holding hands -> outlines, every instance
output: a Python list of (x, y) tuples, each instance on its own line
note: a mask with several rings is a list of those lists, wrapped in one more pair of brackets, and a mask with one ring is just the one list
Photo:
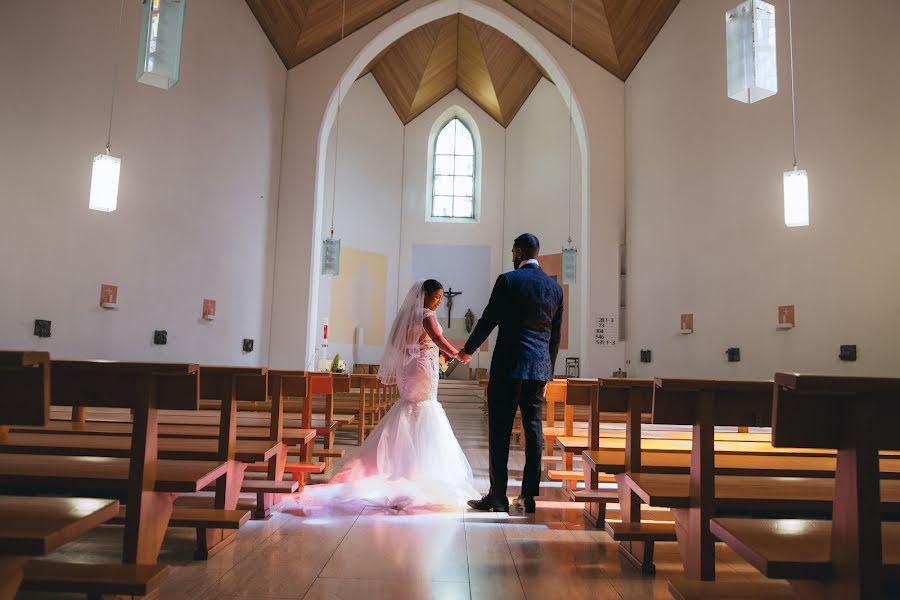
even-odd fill
[(468, 364), (471, 360), (472, 357), (463, 350), (461, 350), (457, 353), (456, 357), (463, 365)]

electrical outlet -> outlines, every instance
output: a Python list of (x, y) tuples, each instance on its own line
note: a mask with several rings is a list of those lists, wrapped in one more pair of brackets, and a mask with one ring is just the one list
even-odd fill
[(734, 348), (727, 348), (726, 353), (728, 362), (740, 362), (741, 358), (740, 353), (740, 348), (732, 347)]
[(156, 345), (167, 345), (167, 330), (155, 330), (154, 332), (153, 343)]
[(34, 336), (43, 338), (47, 338), (51, 337), (51, 320), (46, 320), (36, 319), (34, 322)]
[(640, 350), (640, 362), (645, 363), (650, 363), (652, 355), (651, 350), (647, 349), (648, 350)]
[(254, 339), (243, 339), (242, 348), (244, 353), (249, 353), (253, 351), (254, 345)]
[(857, 360), (857, 345), (841, 345), (839, 355), (840, 360), (852, 362)]

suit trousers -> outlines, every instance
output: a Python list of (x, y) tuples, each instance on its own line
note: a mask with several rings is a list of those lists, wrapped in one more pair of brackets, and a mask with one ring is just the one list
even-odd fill
[(538, 497), (543, 448), (542, 409), (546, 381), (502, 379), (492, 375), (488, 387), (488, 414), (490, 481), (490, 496), (499, 499), (506, 498), (508, 479), (508, 463), (511, 435), (517, 408), (521, 411), (522, 424), (526, 443), (521, 496)]

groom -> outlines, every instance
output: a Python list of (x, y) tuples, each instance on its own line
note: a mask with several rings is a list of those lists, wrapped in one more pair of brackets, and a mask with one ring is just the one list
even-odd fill
[(540, 246), (536, 235), (525, 233), (515, 239), (512, 251), (514, 271), (503, 274), (497, 279), (488, 304), (459, 357), (466, 364), (495, 327), (499, 326), (499, 333), (493, 354), (488, 389), (488, 416), (490, 472), (490, 492), (479, 500), (472, 500), (467, 504), (476, 510), (502, 512), (509, 512), (509, 502), (506, 494), (510, 438), (517, 407), (521, 413), (526, 443), (522, 491), (514, 505), (529, 513), (535, 512), (535, 496), (539, 495), (539, 485), (543, 444), (541, 408), (546, 382), (553, 379), (554, 367), (559, 347), (563, 308), (563, 292), (556, 280), (542, 272), (537, 259)]

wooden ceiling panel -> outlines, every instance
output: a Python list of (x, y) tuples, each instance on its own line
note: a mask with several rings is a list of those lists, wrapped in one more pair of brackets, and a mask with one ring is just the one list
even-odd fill
[(459, 21), (458, 62), (457, 85), (461, 91), (468, 96), (496, 120), (503, 125), (503, 120), (497, 96), (473, 20), (460, 14)]
[(504, 0), (568, 43), (573, 39), (575, 48), (624, 81), (635, 67), (673, 11), (679, 0), (574, 0), (574, 20), (572, 16), (572, 4), (564, 0)]
[(408, 122), (412, 105), (416, 97), (436, 41), (443, 25), (442, 21), (435, 21), (412, 31), (395, 42), (379, 61), (372, 66), (372, 73), (402, 121)]
[(457, 80), (458, 28), (458, 14), (444, 19), (430, 56), (418, 90), (411, 106), (406, 122), (410, 121), (426, 110), (456, 87)]
[(281, 59), (287, 67), (292, 64), (294, 50), (301, 34), (305, 20), (307, 3), (300, 0), (247, 0), (248, 5)]
[(341, 24), (343, 12), (345, 37), (389, 12), (408, 0), (245, 0), (287, 68), (292, 68), (339, 41), (341, 37)]
[[(627, 78), (678, 4), (678, 0), (574, 0), (574, 4), (566, 0), (504, 0), (509, 4), (569, 44), (571, 35), (578, 50), (622, 80)], [(381, 17), (408, 0), (245, 0), (286, 66), (290, 69), (340, 40), (343, 15), (345, 37)]]
[(500, 32), (477, 21), (475, 26), (500, 108), (501, 123), (507, 127), (542, 77), (542, 73), (533, 60), (520, 46)]
[(609, 26), (617, 50), (621, 71), (627, 76), (635, 67), (678, 4), (678, 0), (643, 0), (639, 2), (634, 0), (604, 0)]
[(608, 22), (603, 0), (577, 0), (573, 5), (567, 0), (505, 0), (510, 4), (569, 44), (571, 38), (576, 48), (604, 68), (618, 76), (620, 72), (619, 61)]
[(507, 127), (543, 75), (530, 56), (514, 42), (498, 31), (464, 16), (457, 14), (425, 25), (399, 39), (370, 63), (360, 77), (370, 72), (404, 124), (410, 122), (453, 90), (459, 89), (502, 125)]

